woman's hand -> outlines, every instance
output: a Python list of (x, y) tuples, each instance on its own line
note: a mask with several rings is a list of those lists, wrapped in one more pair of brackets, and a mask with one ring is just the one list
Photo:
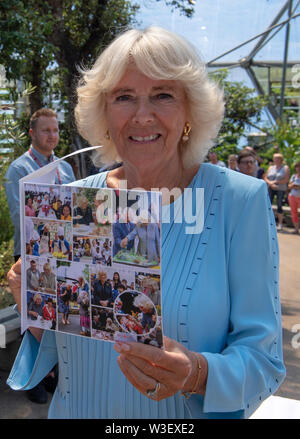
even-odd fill
[[(195, 391), (204, 394), (207, 377), (207, 363), (204, 357), (189, 350), (179, 343), (169, 338), (165, 337), (165, 350), (140, 343), (115, 343), (114, 347), (116, 351), (120, 353), (118, 360), (119, 366), (126, 377), (140, 392), (147, 396), (147, 391), (152, 391), (160, 384), (157, 394), (154, 399), (158, 401), (171, 396), (180, 391), (186, 392)], [(198, 362), (197, 355), (201, 364), (201, 370), (198, 369)], [(197, 383), (197, 389), (194, 388)]]
[(19, 312), (21, 312), (21, 258), (19, 258), (17, 262), (13, 265), (7, 274), (7, 278), (9, 286), (10, 289), (14, 297), (14, 299), (17, 305)]
[(122, 240), (120, 244), (121, 247), (124, 248), (127, 246), (128, 242), (128, 238), (126, 237), (123, 239)]
[[(18, 310), (21, 314), (21, 258), (19, 258), (17, 262), (13, 265), (7, 274), (7, 278), (10, 289), (14, 297), (14, 299), (17, 305)], [(40, 342), (42, 337), (43, 332), (44, 331), (38, 328), (30, 327), (29, 329), (33, 336)]]

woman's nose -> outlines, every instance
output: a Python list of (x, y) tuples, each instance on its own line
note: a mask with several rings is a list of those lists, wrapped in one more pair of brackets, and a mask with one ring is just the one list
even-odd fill
[(142, 97), (138, 99), (136, 104), (135, 113), (133, 117), (133, 122), (136, 123), (144, 125), (151, 124), (154, 120), (155, 119), (153, 106), (152, 104), (147, 97)]

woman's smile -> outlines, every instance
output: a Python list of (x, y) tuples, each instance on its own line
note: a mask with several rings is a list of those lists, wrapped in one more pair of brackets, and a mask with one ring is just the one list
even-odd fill
[(171, 161), (178, 166), (179, 145), (187, 118), (186, 97), (183, 85), (179, 81), (171, 80), (157, 80), (146, 76), (133, 65), (129, 65), (123, 76), (112, 91), (108, 92), (106, 96), (106, 113), (108, 130), (122, 160), (140, 168), (151, 162), (155, 168), (158, 162), (164, 163), (168, 166)]
[(135, 142), (140, 143), (145, 143), (154, 142), (158, 140), (161, 135), (159, 134), (153, 134), (155, 135), (141, 136), (130, 136), (129, 139)]

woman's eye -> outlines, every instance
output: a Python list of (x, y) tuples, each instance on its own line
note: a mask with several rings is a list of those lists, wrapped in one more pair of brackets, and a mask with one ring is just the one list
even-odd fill
[(127, 95), (120, 95), (122, 96), (118, 96), (116, 99), (117, 102), (122, 102), (127, 101), (133, 98), (131, 97), (133, 96)]
[(174, 97), (171, 94), (167, 93), (158, 93), (160, 94), (156, 95), (156, 98), (160, 100), (171, 99)]

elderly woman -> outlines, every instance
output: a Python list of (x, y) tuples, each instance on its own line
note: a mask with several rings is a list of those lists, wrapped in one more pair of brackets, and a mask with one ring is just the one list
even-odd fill
[[(87, 187), (119, 188), (120, 181), (126, 179), (128, 188), (191, 189), (174, 201), (174, 210), (164, 198), (162, 217), (162, 278), (164, 349), (140, 343), (105, 343), (60, 333), (27, 331), (8, 382), (13, 389), (25, 389), (35, 385), (59, 360), (60, 370), (59, 383), (51, 404), (49, 417), (78, 418), (247, 418), (264, 399), (277, 390), (285, 375), (282, 354), (280, 303), (278, 289), (278, 254), (276, 230), (265, 182), (206, 163), (202, 163), (218, 132), (223, 116), (223, 97), (217, 86), (209, 81), (204, 65), (193, 47), (179, 36), (157, 27), (151, 27), (145, 30), (130, 30), (118, 37), (100, 56), (90, 70), (85, 72), (78, 93), (76, 116), (78, 129), (91, 145), (103, 144), (101, 161), (121, 161), (123, 165), (75, 183)], [(204, 230), (191, 229), (187, 220), (175, 221), (174, 214), (178, 206), (191, 204), (188, 194), (198, 193), (196, 188), (204, 188)], [(8, 277), (19, 305), (18, 288), (20, 266), (15, 264)], [(23, 355), (31, 361), (22, 361)]]
[(78, 198), (78, 206), (74, 207), (74, 216), (73, 223), (74, 225), (79, 224), (89, 225), (89, 224), (94, 222), (93, 217), (92, 210), (90, 206), (88, 205), (88, 201), (86, 197), (83, 196)]
[(276, 194), (277, 207), (278, 229), (280, 232), (283, 227), (283, 211), (282, 206), (283, 200), (287, 190), (289, 181), (290, 175), (289, 167), (283, 163), (283, 155), (279, 153), (275, 153), (273, 156), (273, 162), (274, 164), (269, 167), (267, 171), (267, 175), (265, 176), (265, 180), (268, 185), (271, 205)]
[(40, 285), (43, 290), (44, 291), (50, 294), (55, 294), (56, 292), (56, 277), (54, 273), (52, 271), (50, 263), (48, 263), (48, 262), (44, 264), (43, 269), (44, 270), (41, 274), (39, 279)]
[(38, 293), (36, 293), (33, 297), (32, 301), (29, 303), (28, 308), (28, 316), (29, 316), (31, 320), (37, 320), (38, 316), (43, 316), (43, 309), (42, 298), (40, 294)]

